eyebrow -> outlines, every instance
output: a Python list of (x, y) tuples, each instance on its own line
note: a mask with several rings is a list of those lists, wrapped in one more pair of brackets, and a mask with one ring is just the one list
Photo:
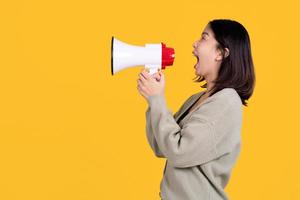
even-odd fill
[(209, 36), (210, 35), (206, 32), (202, 32), (202, 35), (206, 34), (207, 35)]

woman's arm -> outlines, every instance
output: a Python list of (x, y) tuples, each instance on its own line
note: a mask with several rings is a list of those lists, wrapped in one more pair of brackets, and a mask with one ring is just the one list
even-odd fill
[[(148, 142), (152, 149), (155, 155), (156, 156), (160, 158), (166, 158), (164, 154), (160, 150), (153, 133), (153, 130), (151, 126), (150, 106), (149, 105), (146, 111), (146, 134)], [(183, 103), (179, 109), (173, 116), (174, 120), (180, 112), (181, 112), (184, 107), (191, 99), (194, 95), (192, 95)]]
[(153, 132), (152, 128), (150, 124), (151, 124), (150, 109), (150, 107), (149, 106), (146, 112), (146, 134), (148, 142), (152, 149), (155, 155), (156, 156), (161, 158), (165, 158), (165, 154), (164, 156), (163, 154), (159, 148), (155, 138)]
[(236, 98), (230, 92), (224, 93), (213, 99), (209, 102), (204, 103), (199, 109), (195, 111), (182, 128), (177, 124), (173, 116), (167, 106), (163, 95), (153, 95), (148, 99), (150, 108), (148, 111), (150, 117), (149, 126), (153, 135), (152, 141), (156, 141), (156, 146), (160, 151), (160, 155), (164, 155), (173, 166), (178, 167), (188, 167), (201, 164), (217, 158), (222, 155), (228, 153), (237, 145), (239, 145), (240, 139), (241, 111), (241, 104), (240, 100)]

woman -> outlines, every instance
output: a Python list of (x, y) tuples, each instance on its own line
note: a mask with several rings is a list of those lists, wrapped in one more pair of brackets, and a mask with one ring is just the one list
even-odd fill
[(239, 156), (241, 145), (242, 105), (247, 106), (246, 102), (252, 95), (255, 82), (255, 76), (251, 52), (249, 35), (244, 27), (236, 21), (219, 19), (209, 22), (202, 33), (202, 37), (193, 44), (193, 53), (197, 58), (198, 62), (195, 66), (196, 82), (206, 81), (206, 85), (200, 86), (207, 89), (190, 96), (173, 116), (167, 105), (164, 97), (165, 79), (164, 75), (161, 71), (151, 76), (144, 70), (139, 74), (138, 85), (138, 91), (147, 101), (149, 106), (146, 112), (146, 131), (148, 141), (156, 156), (167, 159), (162, 180), (160, 186), (160, 197), (164, 200), (209, 200), (230, 199), (224, 190), (229, 180), (231, 172)]

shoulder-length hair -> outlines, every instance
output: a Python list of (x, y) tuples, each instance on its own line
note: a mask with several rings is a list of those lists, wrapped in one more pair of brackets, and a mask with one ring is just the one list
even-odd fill
[[(226, 19), (217, 19), (209, 22), (209, 25), (213, 32), (216, 40), (218, 43), (217, 48), (220, 49), (223, 55), (223, 59), (216, 80), (214, 80), (214, 85), (211, 91), (210, 96), (224, 88), (232, 88), (236, 90), (239, 95), (244, 106), (248, 106), (246, 101), (251, 97), (254, 89), (255, 83), (255, 75), (251, 51), (250, 39), (247, 30), (238, 22), (232, 20)], [(194, 82), (201, 82), (206, 79), (202, 76), (196, 76)], [(225, 48), (229, 48), (229, 55), (225, 58)], [(203, 88), (207, 88), (207, 83), (206, 83), (200, 87)]]

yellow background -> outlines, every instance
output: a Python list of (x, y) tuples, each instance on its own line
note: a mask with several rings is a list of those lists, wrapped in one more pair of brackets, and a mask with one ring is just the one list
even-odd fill
[(159, 1), (155, 0), (147, 1), (134, 0), (122, 1), (61, 1), (55, 0), (43, 1), (1, 1), (0, 81), (0, 199), (6, 200), (17, 199), (43, 200), (50, 199), (113, 199), (148, 200), (159, 199), (159, 186), (162, 176), (165, 160), (155, 157), (147, 142), (145, 132), (145, 112), (147, 104), (136, 88), (136, 81), (142, 66), (124, 70), (112, 76), (110, 70), (110, 51), (111, 37), (115, 36), (121, 40), (134, 45), (164, 42), (175, 49), (176, 55), (174, 65), (165, 70), (166, 82), (166, 97), (169, 108), (175, 112), (190, 95), (202, 90), (197, 83), (193, 83), (195, 59), (192, 55), (192, 43), (198, 38), (209, 19), (228, 18), (241, 22), (247, 29), (250, 35), (257, 80), (255, 91), (244, 111), (242, 134), (242, 151), (226, 190), (231, 200), (281, 200), (300, 199), (300, 174), (299, 87), (299, 13), (299, 5), (294, 1)]

